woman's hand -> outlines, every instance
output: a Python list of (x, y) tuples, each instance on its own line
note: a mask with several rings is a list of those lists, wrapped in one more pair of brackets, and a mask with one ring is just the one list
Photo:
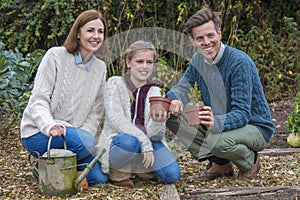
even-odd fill
[(204, 105), (203, 110), (199, 111), (199, 114), (200, 124), (204, 125), (207, 129), (208, 130), (212, 129), (214, 126), (214, 117), (213, 112), (211, 108), (212, 107), (206, 106), (205, 107)]
[(66, 130), (64, 126), (58, 125), (54, 125), (50, 130), (49, 135), (52, 136), (61, 136), (61, 135), (65, 136), (66, 134)]
[(148, 168), (150, 166), (152, 167), (154, 163), (154, 156), (153, 151), (150, 151), (142, 153), (144, 154), (144, 158), (142, 162), (145, 168)]

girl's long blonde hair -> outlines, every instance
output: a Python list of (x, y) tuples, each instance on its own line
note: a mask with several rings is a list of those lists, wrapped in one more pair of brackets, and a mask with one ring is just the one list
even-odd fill
[(139, 40), (133, 43), (125, 50), (124, 54), (124, 58), (122, 72), (122, 76), (124, 77), (128, 70), (128, 68), (126, 64), (126, 59), (131, 60), (136, 52), (141, 51), (148, 50), (153, 51), (154, 55), (154, 60), (156, 60), (157, 55), (155, 47), (149, 42), (143, 40)]

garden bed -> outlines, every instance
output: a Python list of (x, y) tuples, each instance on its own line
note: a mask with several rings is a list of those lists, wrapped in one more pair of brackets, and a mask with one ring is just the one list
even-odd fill
[[(287, 135), (286, 129), (287, 117), (294, 107), (290, 104), (270, 104), (273, 119), (277, 129), (266, 151), (273, 149), (277, 149), (270, 153), (262, 152), (261, 155), (262, 168), (256, 181), (244, 182), (238, 181), (234, 178), (221, 178), (210, 181), (204, 181), (190, 180), (188, 177), (199, 173), (206, 168), (206, 162), (200, 163), (193, 159), (187, 151), (178, 157), (182, 172), (182, 177), (175, 185), (180, 199), (228, 199), (232, 200), (239, 199), (257, 199), (261, 200), (272, 199), (299, 199), (300, 176), (299, 163), (300, 153), (295, 152), (285, 153), (281, 152), (278, 149), (284, 149), (289, 147), (286, 141)], [(52, 199), (49, 197), (41, 196), (38, 187), (38, 181), (32, 175), (31, 167), (28, 162), (28, 154), (23, 147), (20, 140), (19, 131), (19, 127), (15, 126), (10, 131), (8, 135), (0, 135), (0, 164), (1, 168), (0, 173), (0, 199)], [(164, 184), (153, 181), (146, 182), (136, 177), (134, 180), (135, 187), (133, 189), (121, 188), (111, 185), (113, 184), (98, 185), (91, 187), (87, 190), (79, 192), (67, 199), (129, 199), (134, 200), (149, 199), (156, 200), (160, 199), (159, 193)], [(55, 200), (60, 198), (51, 198)]]

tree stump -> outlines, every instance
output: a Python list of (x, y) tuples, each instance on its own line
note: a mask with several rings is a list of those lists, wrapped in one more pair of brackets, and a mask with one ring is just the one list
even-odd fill
[(180, 200), (175, 184), (167, 184), (163, 185), (160, 189), (159, 187), (158, 193), (160, 197), (160, 200)]

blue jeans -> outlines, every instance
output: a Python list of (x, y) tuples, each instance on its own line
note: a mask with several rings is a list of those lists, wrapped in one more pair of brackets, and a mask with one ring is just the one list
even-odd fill
[[(129, 163), (137, 165), (141, 165), (143, 158), (143, 154), (141, 154), (141, 144), (139, 140), (134, 136), (125, 133), (121, 133), (113, 138), (112, 141), (110, 151), (110, 167), (116, 169), (120, 169), (124, 167)], [(162, 142), (156, 142), (152, 141), (152, 146), (154, 150), (154, 166), (149, 169), (144, 169), (144, 172), (148, 171), (154, 171), (154, 173), (162, 182), (167, 183), (173, 183), (180, 179), (181, 173), (180, 168), (178, 163), (171, 153)]]
[[(91, 162), (94, 158), (93, 153), (95, 149), (96, 140), (94, 136), (88, 132), (81, 129), (76, 128), (72, 127), (66, 127), (66, 133), (65, 140), (67, 145), (67, 149), (71, 151), (76, 154), (77, 163), (78, 165), (82, 164), (87, 164)], [(40, 132), (28, 138), (22, 138), (22, 142), (24, 146), (28, 152), (37, 151), (41, 155), (47, 152), (47, 148), (49, 137), (45, 135)], [(102, 173), (101, 162), (97, 162), (94, 166), (90, 171), (87, 176), (87, 180), (90, 185), (102, 183), (108, 183), (108, 174)], [(50, 148), (63, 149), (63, 141), (62, 137), (53, 137), (52, 139)], [(78, 166), (76, 170), (81, 171), (86, 168), (86, 165)]]

